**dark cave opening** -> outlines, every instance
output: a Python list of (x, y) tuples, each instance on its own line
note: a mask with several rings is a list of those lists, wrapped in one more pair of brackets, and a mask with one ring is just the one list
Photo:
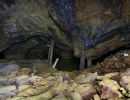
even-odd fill
[[(69, 71), (78, 70), (79, 68), (78, 69), (79, 66), (79, 62), (80, 64), (79, 60), (80, 62), (79, 58), (76, 57), (72, 55), (70, 55), (66, 54), (68, 55), (61, 53), (63, 50), (58, 50), (58, 48), (54, 48), (54, 50), (52, 62), (54, 64), (57, 58), (59, 59), (58, 64), (57, 62), (56, 69), (57, 69), (61, 71)], [(48, 55), (45, 56), (44, 54), (44, 57), (46, 60)], [(72, 50), (71, 52), (70, 50), (71, 54), (73, 54)]]
[[(57, 69), (61, 71), (70, 71), (77, 70), (79, 69), (80, 59), (81, 58), (78, 58), (72, 55), (69, 57), (68, 58), (68, 54), (67, 52), (67, 56), (64, 50), (56, 48), (57, 47), (54, 47), (53, 56), (52, 63), (53, 65), (57, 57), (58, 59), (59, 57), (59, 60), (56, 66), (56, 70)], [(39, 44), (39, 45), (36, 46), (36, 47), (29, 49), (28, 50), (25, 54), (25, 58), (26, 60), (31, 59), (46, 59), (46, 60), (48, 59), (48, 55), (49, 47), (44, 45)], [(92, 65), (97, 65), (95, 64), (100, 63), (102, 62), (108, 57), (110, 57), (120, 52), (120, 51), (129, 50), (130, 50), (130, 47), (119, 47), (121, 48), (117, 48), (117, 49), (107, 53), (96, 59), (93, 59), (92, 61)], [(4, 52), (0, 52), (0, 59), (5, 59), (8, 55)], [(86, 57), (85, 68), (87, 68), (87, 59)], [(68, 53), (70, 54), (74, 54), (73, 53), (72, 51), (68, 51), (72, 53)], [(10, 47), (8, 50), (12, 48), (14, 47)], [(20, 52), (19, 53), (20, 55)]]
[(2, 52), (0, 52), (0, 59), (5, 59), (5, 54)]
[[(62, 50), (63, 49), (59, 49), (55, 47), (54, 46), (53, 56), (52, 63), (53, 65), (57, 57), (58, 59), (59, 57), (59, 60), (56, 66), (56, 70), (57, 69), (61, 71), (68, 71), (79, 70), (80, 58), (73, 56), (74, 55), (69, 56), (69, 54), (73, 54), (73, 52), (72, 51), (68, 51), (72, 53), (66, 53), (68, 54), (64, 53), (67, 52)], [(30, 59), (42, 59), (40, 60), (44, 59), (46, 60), (48, 59), (48, 55), (49, 47), (48, 47), (44, 45), (37, 45), (37, 46), (28, 50), (25, 54), (25, 59), (29, 60)], [(102, 62), (108, 57), (110, 57), (120, 52), (120, 51), (129, 50), (130, 50), (130, 47), (119, 47), (121, 48), (117, 48), (117, 49), (107, 53), (96, 59), (93, 59), (92, 61), (92, 65), (97, 65), (95, 64), (100, 63)], [(5, 59), (8, 55), (4, 52), (0, 52), (0, 59)], [(87, 57), (85, 63), (85, 68), (87, 68)]]
[[(60, 56), (60, 58), (59, 63), (58, 63), (56, 68), (59, 70), (64, 71), (68, 71), (79, 70), (80, 59), (76, 57), (73, 56), (72, 58), (64, 59), (64, 58)], [(97, 65), (97, 63), (99, 63), (103, 62), (106, 58), (111, 57), (119, 53), (126, 52), (124, 51), (129, 51), (130, 49), (130, 47), (120, 47), (116, 49), (107, 53), (96, 59), (93, 59), (92, 62), (92, 66)], [(87, 65), (87, 59), (86, 57), (85, 64), (85, 68), (89, 67)], [(55, 60), (58, 55), (55, 55), (54, 58)]]
[(63, 71), (69, 71), (78, 70), (79, 68), (79, 62), (80, 64), (79, 60), (80, 62), (79, 58), (73, 57), (71, 58), (61, 58), (58, 63), (56, 67), (58, 70)]
[[(59, 58), (59, 61), (56, 67), (58, 70), (64, 71), (68, 71), (79, 70), (80, 58), (78, 58), (74, 56), (70, 58), (64, 58), (58, 54), (56, 53), (54, 53), (53, 58), (53, 64), (56, 58)], [(92, 62), (92, 66), (97, 65), (95, 64), (99, 63), (103, 62), (106, 58), (116, 55), (118, 53), (125, 51), (130, 50), (130, 47), (122, 47), (118, 48), (105, 54), (100, 57), (96, 59), (93, 59)], [(85, 64), (85, 68), (89, 67), (87, 65), (87, 59), (86, 57)]]

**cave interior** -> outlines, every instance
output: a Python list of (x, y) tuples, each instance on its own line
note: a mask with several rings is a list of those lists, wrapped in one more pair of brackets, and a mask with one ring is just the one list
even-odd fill
[(0, 100), (129, 100), (130, 96), (130, 26), (130, 0), (0, 0)]

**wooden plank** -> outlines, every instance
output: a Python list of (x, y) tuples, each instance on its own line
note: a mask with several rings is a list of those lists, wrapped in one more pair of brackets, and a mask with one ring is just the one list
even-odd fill
[(52, 64), (53, 53), (54, 45), (54, 40), (52, 39), (50, 43), (48, 56), (48, 62), (51, 66)]

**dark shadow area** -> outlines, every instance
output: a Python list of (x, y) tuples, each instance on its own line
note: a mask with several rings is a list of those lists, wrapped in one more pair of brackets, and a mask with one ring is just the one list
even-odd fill
[(63, 71), (69, 71), (78, 70), (79, 68), (79, 60), (80, 62), (79, 58), (74, 57), (72, 58), (60, 58), (60, 59), (56, 67), (58, 70)]
[(0, 52), (0, 59), (5, 59), (5, 54), (2, 52)]
[(107, 53), (100, 57), (96, 59), (95, 58), (92, 62), (94, 66), (95, 65), (99, 62), (100, 63), (105, 60), (105, 58), (109, 57), (110, 56), (114, 56), (115, 54), (121, 52), (119, 51), (130, 50), (130, 47), (119, 47), (121, 48), (117, 48), (117, 49)]
[(6, 2), (6, 5), (10, 6), (15, 4), (15, 0), (2, 0), (5, 4)]

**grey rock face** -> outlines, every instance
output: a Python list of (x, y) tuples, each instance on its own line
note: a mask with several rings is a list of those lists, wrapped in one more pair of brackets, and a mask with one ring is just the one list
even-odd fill
[(0, 64), (0, 76), (4, 76), (10, 74), (11, 72), (18, 71), (19, 67), (18, 65), (14, 64)]

